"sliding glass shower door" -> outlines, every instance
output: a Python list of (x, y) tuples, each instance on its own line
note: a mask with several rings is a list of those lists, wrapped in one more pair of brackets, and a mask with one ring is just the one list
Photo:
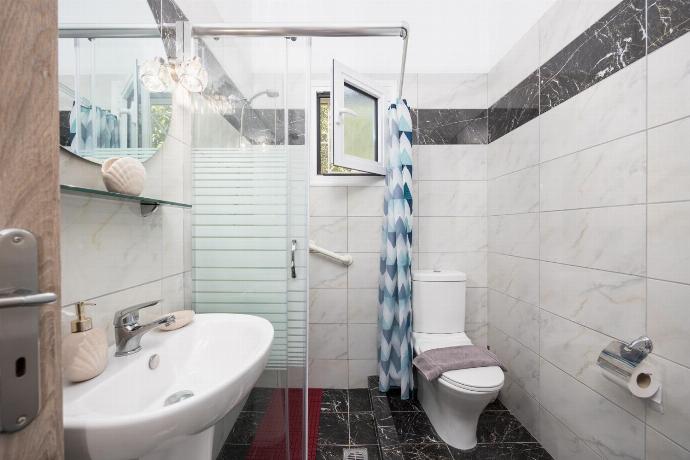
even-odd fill
[(223, 423), (228, 434), (221, 447), (228, 458), (304, 458), (307, 309), (307, 227), (308, 159), (305, 138), (306, 91), (308, 75), (309, 40), (280, 37), (224, 37), (197, 42), (198, 51), (210, 75), (208, 88), (195, 101), (193, 124), (193, 305), (198, 313), (229, 313), (258, 315), (272, 322), (275, 334), (267, 368), (240, 409)]

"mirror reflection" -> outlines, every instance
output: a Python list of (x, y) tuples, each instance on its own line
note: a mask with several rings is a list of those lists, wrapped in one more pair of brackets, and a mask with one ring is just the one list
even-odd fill
[(156, 56), (166, 56), (161, 38), (110, 38), (84, 39), (60, 38), (59, 43), (59, 79), (60, 145), (84, 158), (99, 164), (111, 157), (132, 157), (145, 161), (157, 152), (165, 140), (171, 122), (172, 108), (172, 97), (169, 91), (152, 92), (148, 90), (139, 77), (142, 68)]

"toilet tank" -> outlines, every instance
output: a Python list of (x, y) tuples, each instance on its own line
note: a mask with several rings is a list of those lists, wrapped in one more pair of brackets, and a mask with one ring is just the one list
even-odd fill
[(466, 281), (465, 273), (457, 271), (427, 270), (413, 271), (413, 294), (412, 303), (413, 331), (427, 333), (448, 333), (465, 332), (465, 311), (466, 301), (465, 297)]

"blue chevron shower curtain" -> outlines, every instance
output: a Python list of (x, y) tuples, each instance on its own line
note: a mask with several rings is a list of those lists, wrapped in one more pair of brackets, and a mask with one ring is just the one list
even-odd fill
[(405, 100), (398, 100), (388, 111), (388, 132), (385, 140), (386, 154), (386, 169), (380, 261), (378, 322), (379, 326), (378, 352), (379, 360), (379, 391), (388, 391), (391, 386), (400, 387), (402, 399), (408, 399), (413, 388), (412, 365), (412, 339), (411, 295), (412, 279), (411, 275), (412, 233), (412, 126), (409, 109)]

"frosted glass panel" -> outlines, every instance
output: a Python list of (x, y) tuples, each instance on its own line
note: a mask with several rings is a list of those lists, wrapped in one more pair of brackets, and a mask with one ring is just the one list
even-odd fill
[(376, 150), (377, 140), (377, 100), (354, 87), (346, 84), (344, 90), (344, 100), (345, 108), (355, 113), (348, 113), (344, 115), (344, 146), (346, 154), (369, 160), (377, 161), (377, 154)]

